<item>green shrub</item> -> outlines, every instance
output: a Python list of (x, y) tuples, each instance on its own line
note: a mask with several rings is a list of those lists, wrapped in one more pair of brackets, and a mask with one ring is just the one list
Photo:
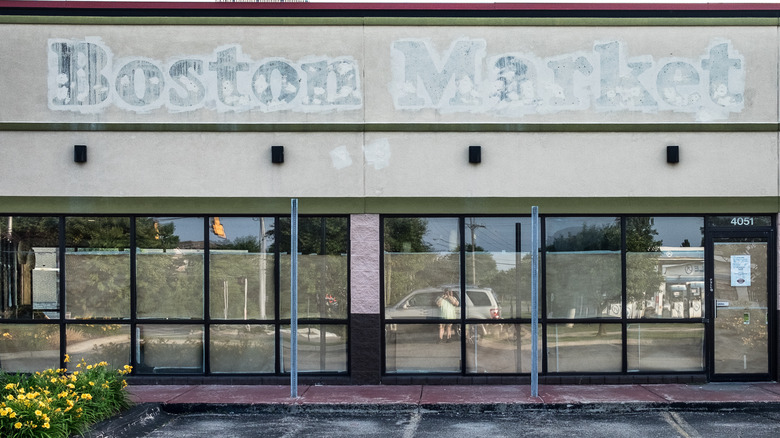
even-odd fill
[(127, 384), (123, 377), (133, 369), (127, 365), (121, 370), (110, 370), (106, 362), (89, 365), (82, 359), (76, 366), (77, 370), (71, 373), (64, 369), (50, 369), (32, 374), (9, 374), (0, 372), (0, 437), (67, 437), (73, 434), (82, 433), (87, 426), (107, 418), (129, 406), (128, 394), (125, 390)]

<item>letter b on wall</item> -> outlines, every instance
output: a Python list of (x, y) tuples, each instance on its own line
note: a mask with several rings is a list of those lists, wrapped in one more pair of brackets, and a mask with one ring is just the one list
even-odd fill
[(50, 94), (49, 105), (54, 109), (67, 109), (80, 108), (84, 111), (95, 110), (103, 106), (107, 102), (109, 95), (109, 81), (104, 71), (110, 63), (110, 53), (103, 47), (96, 43), (87, 41), (49, 40), (49, 85)]

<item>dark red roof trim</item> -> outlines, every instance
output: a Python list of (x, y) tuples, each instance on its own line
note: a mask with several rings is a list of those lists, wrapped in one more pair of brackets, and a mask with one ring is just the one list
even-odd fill
[(266, 15), (325, 16), (345, 15), (352, 16), (473, 16), (474, 12), (480, 16), (616, 16), (627, 13), (638, 16), (676, 16), (697, 15), (730, 17), (737, 16), (779, 16), (780, 4), (776, 3), (309, 3), (293, 2), (289, 3), (219, 2), (112, 2), (62, 1), (10, 1), (0, 0), (0, 14), (73, 15), (86, 12), (90, 15), (122, 15), (119, 11), (133, 11), (132, 16), (159, 15), (164, 11), (168, 14), (179, 16), (206, 16), (215, 13), (220, 16), (262, 16)]

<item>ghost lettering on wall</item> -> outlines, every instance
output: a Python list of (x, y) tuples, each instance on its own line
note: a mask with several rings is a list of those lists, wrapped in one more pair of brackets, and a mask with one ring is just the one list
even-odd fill
[(206, 108), (224, 112), (240, 112), (252, 110), (266, 112), (280, 111), (313, 112), (336, 110), (352, 110), (362, 108), (362, 92), (360, 88), (360, 74), (356, 60), (350, 57), (308, 57), (297, 62), (278, 57), (270, 57), (255, 62), (243, 54), (239, 45), (230, 45), (217, 48), (211, 56), (186, 56), (166, 62), (140, 57), (114, 58), (110, 48), (97, 37), (80, 40), (54, 39), (48, 40), (49, 84), (49, 105), (50, 109), (91, 113), (97, 113), (112, 105), (129, 111), (148, 112), (163, 107), (172, 112), (185, 112)]
[(543, 59), (531, 53), (505, 53), (488, 56), (486, 40), (462, 38), (453, 41), (446, 51), (439, 53), (430, 41), (422, 39), (406, 39), (394, 41), (390, 50), (393, 75), (390, 90), (396, 110), (434, 109), (442, 113), (462, 112), (487, 113), (503, 116), (522, 116), (528, 114), (547, 114), (568, 111), (636, 111), (652, 113), (666, 111), (693, 113), (700, 120), (725, 119), (731, 113), (741, 112), (744, 107), (745, 62), (729, 41), (715, 41), (705, 48), (699, 60), (673, 57), (656, 60), (649, 56), (628, 56), (626, 44), (616, 41), (595, 42), (591, 52), (576, 52)]

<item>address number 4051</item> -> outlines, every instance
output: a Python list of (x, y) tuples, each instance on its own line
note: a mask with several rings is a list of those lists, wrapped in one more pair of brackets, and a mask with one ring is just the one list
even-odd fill
[(731, 225), (738, 226), (750, 226), (754, 225), (754, 218), (752, 217), (734, 217), (730, 220)]

